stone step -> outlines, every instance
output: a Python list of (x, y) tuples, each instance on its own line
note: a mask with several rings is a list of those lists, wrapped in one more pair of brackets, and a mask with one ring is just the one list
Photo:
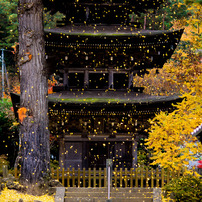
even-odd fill
[[(125, 192), (123, 193), (119, 192), (115, 193), (113, 192), (109, 195), (113, 198), (128, 197), (140, 197), (151, 198), (153, 197), (153, 193), (149, 193), (143, 192), (139, 193)], [(82, 193), (74, 192), (69, 192), (67, 193), (66, 191), (65, 196), (66, 197), (94, 197), (92, 198), (97, 197), (105, 197), (107, 196), (107, 192), (85, 192), (87, 193), (81, 192)]]
[[(153, 193), (154, 189), (152, 188), (141, 188), (137, 187), (131, 188), (113, 188), (115, 187), (111, 188), (110, 199), (114, 202), (153, 202), (153, 198), (154, 194)], [(68, 187), (70, 188), (66, 188), (64, 202), (106, 202), (107, 200), (107, 188), (86, 188)]]
[[(143, 192), (144, 193), (153, 193), (153, 188), (140, 188), (136, 187), (132, 188), (113, 188), (115, 187), (111, 188), (111, 193), (117, 193), (115, 192), (121, 193), (119, 192), (124, 193), (139, 193)], [(85, 192), (83, 193), (90, 192), (88, 193), (97, 192), (107, 192), (107, 188), (85, 188), (81, 187), (83, 188), (72, 187), (68, 187), (67, 189), (66, 187), (66, 193), (71, 193), (73, 192), (78, 193)]]
[[(76, 197), (78, 198), (65, 197), (64, 202), (106, 202), (107, 198), (84, 198), (82, 197), (83, 198)], [(121, 198), (111, 198), (111, 201), (114, 202), (153, 202), (153, 199), (151, 198), (138, 198), (132, 197), (128, 198), (125, 197)]]

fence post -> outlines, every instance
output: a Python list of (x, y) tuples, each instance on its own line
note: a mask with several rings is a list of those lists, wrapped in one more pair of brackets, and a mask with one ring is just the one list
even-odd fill
[(117, 185), (117, 168), (115, 168), (114, 171), (114, 186), (116, 189)]
[(70, 168), (67, 168), (67, 187), (70, 187)]
[(154, 171), (152, 167), (151, 169), (151, 188), (155, 187), (154, 186)]
[(72, 187), (75, 187), (75, 168), (72, 168)]
[(164, 168), (162, 168), (161, 173), (161, 187), (165, 186), (164, 185)]
[(86, 185), (85, 181), (86, 175), (85, 176), (86, 172), (85, 174), (85, 168), (83, 168), (83, 187), (87, 186)]
[(120, 187), (122, 187), (122, 181), (123, 175), (122, 177), (123, 171), (121, 167), (120, 169)]
[(128, 185), (127, 180), (128, 180), (128, 176), (126, 175), (128, 175), (127, 168), (125, 168), (125, 180), (124, 178), (125, 183), (125, 187), (129, 186)]
[(64, 187), (64, 168), (62, 168), (62, 184)]
[(159, 169), (157, 167), (156, 172), (156, 187), (159, 187)]
[(80, 177), (81, 173), (80, 172), (80, 168), (78, 168), (78, 189), (80, 186)]
[(144, 176), (143, 171), (143, 166), (141, 166), (140, 170), (140, 174), (141, 186), (142, 189), (143, 185), (143, 179), (144, 178), (143, 174)]
[(131, 168), (130, 171), (130, 186), (132, 189), (133, 185), (133, 172), (134, 168)]
[(102, 174), (101, 168), (99, 168), (99, 189), (101, 186), (101, 172)]
[(93, 173), (93, 186), (95, 189), (96, 185), (96, 168), (94, 166)]
[(107, 172), (105, 167), (104, 170), (104, 187), (107, 187)]
[(88, 186), (90, 189), (91, 185), (91, 168), (89, 168), (88, 171)]
[(135, 187), (138, 187), (138, 168), (136, 166), (135, 171)]
[(146, 172), (145, 176), (146, 180), (146, 187), (149, 187), (148, 180), (148, 167), (146, 167)]

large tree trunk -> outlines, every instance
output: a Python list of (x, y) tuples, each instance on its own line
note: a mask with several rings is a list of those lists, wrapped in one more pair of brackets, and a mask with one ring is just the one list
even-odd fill
[(47, 91), (47, 80), (45, 70), (45, 47), (43, 25), (43, 7), (42, 0), (19, 0), (18, 10), (19, 20), (19, 56), (21, 99), (20, 101), (21, 109), (27, 109), (26, 115), (25, 119), (19, 111), (19, 117), (21, 121), (20, 134), (20, 150), (19, 154), (21, 159), (20, 163), (21, 169), (21, 183), (32, 184), (37, 182), (49, 172), (50, 151), (49, 146), (48, 116)]

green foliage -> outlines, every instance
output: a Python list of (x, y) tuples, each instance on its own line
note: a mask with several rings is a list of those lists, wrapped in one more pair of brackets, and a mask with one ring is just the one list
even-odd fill
[(151, 164), (150, 160), (151, 162), (150, 157), (150, 152), (144, 144), (145, 142), (145, 140), (141, 138), (138, 143), (137, 149), (138, 149), (137, 159), (137, 163), (138, 167), (142, 167), (146, 168), (146, 167), (150, 168), (150, 164), (149, 166), (150, 162)]
[(8, 118), (9, 116), (9, 115), (13, 114), (11, 112), (12, 103), (9, 99), (3, 98), (4, 99), (0, 99), (0, 114), (3, 115)]
[(59, 162), (56, 160), (51, 160), (50, 163), (50, 167), (54, 169), (55, 171), (59, 166)]
[(18, 0), (1, 0), (0, 3), (0, 43), (0, 48), (11, 47), (15, 41), (18, 41), (18, 31), (17, 12), (17, 6)]
[[(188, 8), (186, 4), (184, 4), (184, 0), (169, 0), (165, 2), (167, 3), (162, 4), (160, 8), (154, 12), (154, 10), (147, 10), (147, 13), (139, 13), (139, 15), (133, 13), (129, 14), (129, 18), (131, 19), (131, 22), (136, 22), (137, 24), (139, 23), (141, 27), (142, 30), (143, 28), (145, 15), (147, 16), (146, 23), (146, 29), (152, 29), (159, 30), (163, 29), (163, 26), (164, 26), (164, 29), (170, 29), (172, 26), (174, 21), (179, 19), (186, 18), (189, 11), (186, 9)], [(163, 21), (164, 21), (164, 25), (163, 25)]]
[(149, 162), (148, 157), (148, 153), (142, 149), (138, 151), (137, 157), (137, 161), (138, 167), (143, 167), (141, 166), (148, 167)]
[(188, 175), (175, 179), (173, 179), (170, 183), (166, 185), (163, 189), (165, 192), (165, 196), (166, 198), (170, 196), (175, 197), (173, 198), (177, 201), (186, 202), (197, 202), (201, 201), (202, 197), (202, 182), (200, 178), (194, 176)]
[(184, 4), (184, 0), (168, 0), (165, 6), (163, 6), (160, 10), (161, 13), (165, 15), (165, 27), (166, 29), (170, 29), (173, 25), (173, 22), (176, 20), (183, 19), (181, 18), (186, 18), (188, 13), (188, 7)]
[(198, 3), (198, 4), (202, 5), (202, 0), (185, 0), (185, 3), (188, 4)]
[(58, 21), (60, 20), (65, 16), (59, 12), (58, 12), (53, 15), (52, 16), (50, 11), (47, 11), (46, 13), (46, 9), (44, 9), (44, 16), (43, 14), (44, 20), (44, 28), (47, 29), (53, 28), (56, 27), (57, 20)]
[[(18, 41), (18, 19), (17, 12), (18, 0), (1, 0), (0, 3), (0, 48), (8, 48), (14, 45), (15, 44), (13, 43)], [(57, 20), (61, 20), (64, 15), (58, 12), (56, 14), (52, 15), (51, 16), (50, 12), (46, 12), (46, 9), (44, 9), (44, 24), (45, 28), (51, 28), (56, 27), (56, 22)]]

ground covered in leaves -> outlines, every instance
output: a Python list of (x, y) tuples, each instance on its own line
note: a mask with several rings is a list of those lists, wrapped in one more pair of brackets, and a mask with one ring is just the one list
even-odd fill
[[(32, 202), (36, 201), (47, 202), (54, 202), (54, 196), (50, 196), (46, 194), (46, 195), (39, 196), (35, 196), (27, 194), (25, 194), (18, 192), (14, 190), (12, 190), (5, 188), (2, 192), (1, 190), (0, 197), (0, 201), (3, 202), (19, 202), (19, 200), (24, 202)], [(21, 199), (23, 200), (20, 200)]]

